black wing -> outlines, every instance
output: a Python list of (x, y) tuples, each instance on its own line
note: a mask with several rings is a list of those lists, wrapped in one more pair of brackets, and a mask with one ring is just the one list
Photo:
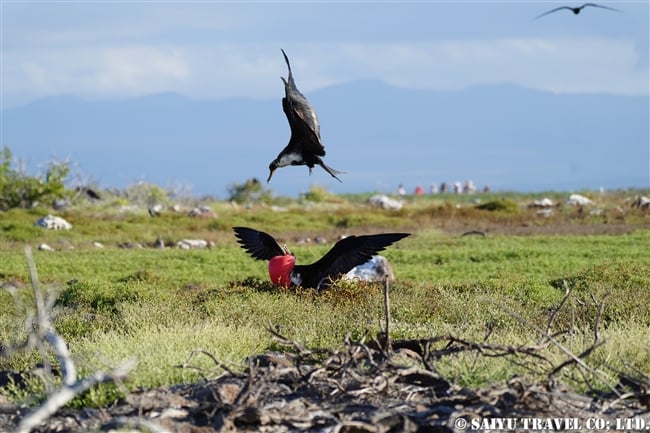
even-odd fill
[(260, 260), (269, 260), (277, 256), (285, 254), (285, 251), (272, 236), (266, 233), (249, 228), (243, 227), (232, 227), (238, 240), (236, 241), (254, 258)]
[(310, 154), (321, 156), (325, 156), (326, 152), (319, 138), (309, 126), (299, 118), (294, 117), (291, 109), (291, 105), (286, 97), (282, 99), (283, 106), (283, 110), (289, 122), (291, 133), (291, 137), (289, 143), (279, 154), (294, 152), (299, 153), (303, 155)]
[(551, 10), (541, 14), (534, 18), (536, 19), (540, 18), (544, 16), (555, 12), (560, 10), (567, 9), (573, 11), (573, 8), (567, 6), (563, 6)]
[(292, 73), (289, 61), (286, 53), (282, 50), (289, 72), (287, 80), (283, 80), (285, 87), (285, 96), (282, 101), (283, 109), (291, 128), (292, 135), (309, 151), (320, 156), (325, 156), (324, 147), (321, 142), (320, 133), (320, 125), (315, 111), (304, 95), (297, 88)]
[(583, 8), (588, 6), (606, 9), (608, 10), (620, 12), (620, 10), (613, 8), (593, 3), (586, 3), (581, 7)]
[(347, 273), (354, 267), (365, 263), (385, 248), (401, 239), (410, 235), (409, 233), (388, 233), (372, 235), (350, 236), (338, 241), (330, 251), (318, 261), (310, 265), (298, 265), (295, 269), (301, 273), (303, 279), (302, 283), (303, 287), (317, 287), (322, 280), (328, 277), (334, 279), (339, 275)]

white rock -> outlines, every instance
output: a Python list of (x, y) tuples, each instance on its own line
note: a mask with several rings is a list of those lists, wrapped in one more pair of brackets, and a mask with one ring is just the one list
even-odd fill
[(567, 199), (567, 204), (576, 206), (583, 205), (588, 205), (593, 204), (592, 200), (586, 197), (579, 194), (571, 194), (568, 200)]
[(552, 207), (556, 204), (550, 199), (548, 198), (544, 198), (542, 199), (534, 200), (530, 205), (530, 207), (539, 207), (543, 208)]
[(393, 199), (383, 194), (378, 194), (371, 196), (368, 200), (371, 205), (377, 207), (384, 209), (398, 210), (402, 208), (403, 204), (401, 201)]
[(201, 239), (185, 239), (178, 241), (176, 245), (180, 248), (189, 250), (190, 249), (195, 249), (210, 248), (213, 244), (212, 242)]
[(104, 245), (102, 243), (95, 241), (91, 244), (96, 248), (104, 248)]
[(389, 262), (385, 257), (378, 255), (372, 257), (369, 261), (364, 264), (357, 266), (348, 272), (344, 277), (345, 279), (362, 281), (367, 282), (381, 282), (387, 279), (390, 281), (394, 281), (394, 275), (392, 269), (392, 267)]
[(48, 229), (59, 230), (70, 230), (72, 227), (72, 225), (64, 219), (60, 217), (51, 215), (46, 216), (41, 218), (35, 222), (35, 225), (43, 227)]
[(47, 244), (43, 243), (38, 246), (38, 248), (39, 250), (44, 251), (54, 251), (56, 250)]
[(200, 206), (202, 207), (197, 207), (191, 210), (191, 211), (187, 214), (192, 217), (207, 218), (212, 218), (216, 216), (212, 209), (206, 206)]

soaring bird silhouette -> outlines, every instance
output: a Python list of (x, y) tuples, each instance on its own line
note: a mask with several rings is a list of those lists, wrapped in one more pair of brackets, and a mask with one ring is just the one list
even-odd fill
[(285, 52), (281, 50), (289, 71), (287, 80), (282, 77), (285, 87), (285, 96), (282, 100), (283, 110), (287, 118), (291, 132), (289, 143), (268, 166), (270, 171), (267, 184), (276, 169), (290, 165), (306, 165), (311, 173), (314, 166), (318, 164), (332, 176), (341, 181), (336, 175), (342, 173), (326, 165), (321, 159), (326, 153), (320, 137), (320, 125), (315, 111), (305, 97), (296, 87), (288, 58)]
[(592, 3), (586, 3), (578, 7), (574, 7), (566, 6), (559, 7), (538, 15), (535, 19), (537, 19), (560, 10), (566, 9), (572, 11), (577, 16), (584, 8), (589, 6), (592, 7), (600, 8), (618, 12), (620, 12), (620, 10), (613, 8)]
[(355, 236), (349, 236), (337, 242), (321, 259), (310, 265), (295, 265), (296, 260), (286, 246), (280, 246), (276, 240), (269, 234), (248, 227), (233, 227), (238, 243), (254, 258), (258, 260), (269, 260), (269, 275), (273, 283), (286, 287), (293, 285), (320, 290), (326, 288), (341, 275), (346, 273), (356, 266), (366, 263), (374, 255), (395, 242), (410, 235), (409, 233), (391, 233)]

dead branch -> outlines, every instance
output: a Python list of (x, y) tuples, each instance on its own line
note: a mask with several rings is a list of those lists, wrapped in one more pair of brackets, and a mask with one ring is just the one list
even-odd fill
[[(620, 393), (604, 378), (594, 369), (587, 364), (580, 356), (575, 354), (555, 338), (550, 338), (545, 331), (535, 325), (524, 319), (519, 315), (513, 311), (502, 305), (500, 307), (507, 313), (518, 320), (521, 323), (536, 331), (545, 338), (571, 358), (573, 362), (569, 363), (575, 363), (594, 376), (602, 380), (613, 393), (620, 397)], [(558, 372), (554, 368), (548, 376), (550, 377)], [(593, 344), (592, 346), (585, 351), (590, 353), (595, 348)], [(586, 384), (591, 388), (592, 388), (585, 376)]]
[(385, 340), (383, 349), (386, 353), (391, 351), (390, 331), (390, 310), (389, 287), (389, 282), (387, 277), (384, 281), (384, 292), (383, 290), (384, 298), (385, 320), (385, 331), (384, 329)]
[(213, 354), (208, 351), (204, 349), (193, 349), (188, 358), (181, 364), (176, 366), (177, 368), (190, 369), (196, 370), (202, 373), (203, 369), (199, 367), (191, 365), (190, 363), (198, 354), (202, 354), (210, 358), (217, 368), (220, 368), (225, 371), (232, 376), (236, 376), (241, 373), (236, 373), (231, 369), (224, 363), (218, 360)]
[(50, 312), (56, 298), (51, 295), (45, 300), (41, 287), (31, 249), (26, 245), (25, 254), (36, 306), (36, 315), (30, 315), (26, 325), (28, 336), (26, 342), (18, 346), (27, 349), (34, 347), (38, 348), (42, 356), (44, 364), (51, 370), (47, 357), (47, 344), (51, 348), (57, 359), (62, 375), (62, 385), (56, 390), (37, 408), (22, 418), (17, 427), (16, 433), (29, 433), (32, 429), (41, 424), (67, 403), (96, 384), (112, 381), (122, 381), (137, 363), (131, 359), (108, 373), (99, 371), (84, 379), (77, 380), (77, 369), (65, 341), (56, 331), (51, 322)]
[[(594, 344), (596, 344), (599, 340), (599, 326), (604, 310), (605, 304), (605, 300), (603, 299), (604, 300), (600, 302), (598, 310), (597, 316), (594, 323), (594, 328), (593, 332), (594, 336)], [(590, 295), (595, 305), (597, 303), (594, 296), (591, 292)]]
[(117, 417), (101, 426), (100, 431), (106, 431), (111, 432), (119, 429), (120, 431), (127, 429), (130, 431), (135, 430), (154, 433), (170, 433), (170, 431), (148, 420), (140, 418), (124, 417)]
[(563, 286), (565, 289), (565, 293), (559, 305), (551, 314), (548, 321), (545, 334), (542, 337), (538, 345), (542, 345), (544, 341), (547, 341), (551, 331), (552, 325), (557, 315), (562, 309), (566, 302), (570, 296), (572, 290), (567, 283), (566, 280), (563, 280)]
[(16, 433), (28, 433), (34, 428), (41, 424), (62, 407), (78, 395), (86, 391), (92, 387), (100, 383), (120, 381), (124, 379), (127, 375), (138, 363), (134, 360), (129, 360), (116, 368), (108, 372), (97, 371), (91, 376), (80, 380), (69, 386), (64, 385), (48, 398), (43, 404), (23, 418), (17, 426)]

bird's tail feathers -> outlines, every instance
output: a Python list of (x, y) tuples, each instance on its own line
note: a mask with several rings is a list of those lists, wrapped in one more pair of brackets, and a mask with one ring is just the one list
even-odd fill
[(284, 50), (281, 47), (281, 50), (288, 68), (289, 74), (290, 77), (292, 73), (290, 63), (288, 58)]
[(346, 174), (346, 172), (339, 171), (332, 168), (328, 166), (324, 163), (322, 161), (318, 164), (333, 177), (339, 181), (339, 182), (343, 182), (336, 176), (339, 174)]

